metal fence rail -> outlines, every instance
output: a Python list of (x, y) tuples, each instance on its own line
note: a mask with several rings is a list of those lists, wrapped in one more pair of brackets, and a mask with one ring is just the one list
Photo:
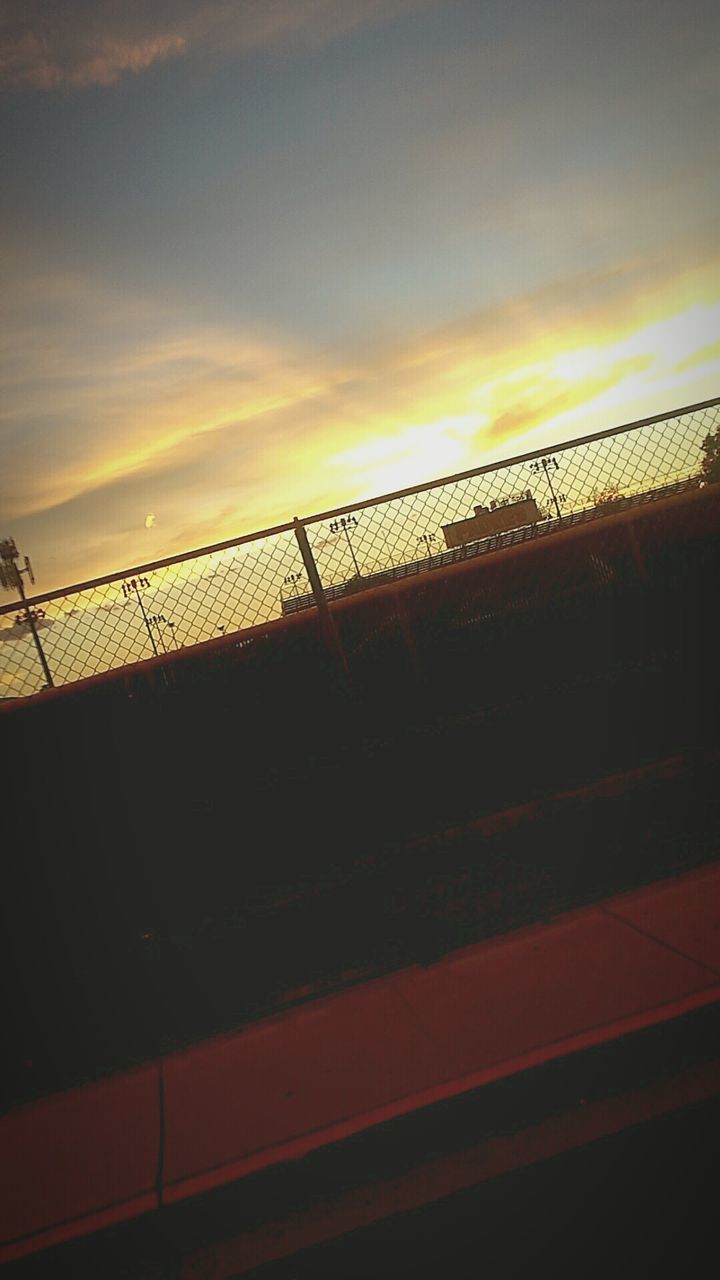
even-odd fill
[[(564, 528), (635, 505), (657, 501), (701, 482), (704, 438), (720, 428), (720, 397), (715, 399), (390, 494), (32, 598), (27, 603), (54, 685), (64, 684), (317, 606), (353, 592), (440, 568), (470, 556), (484, 555), (530, 537), (547, 537)], [(27, 612), (19, 601), (0, 606), (0, 696), (25, 697), (47, 686)], [(474, 517), (478, 509), (505, 529), (451, 547), (447, 527)], [(513, 527), (513, 510), (524, 511), (528, 494), (538, 511), (529, 524), (526, 516)]]

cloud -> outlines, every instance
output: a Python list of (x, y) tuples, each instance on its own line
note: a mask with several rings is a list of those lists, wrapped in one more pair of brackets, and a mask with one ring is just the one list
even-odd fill
[(126, 74), (138, 74), (154, 64), (185, 52), (187, 43), (185, 36), (170, 32), (159, 32), (133, 40), (110, 34), (101, 34), (95, 37), (81, 36), (63, 48), (41, 31), (27, 29), (18, 31), (14, 38), (7, 39), (0, 53), (0, 88), (52, 90), (62, 87), (77, 89), (115, 84)]
[[(282, 334), (203, 325), (146, 301), (109, 294), (90, 282), (67, 276), (23, 282), (8, 300), (20, 320), (7, 352), (1, 506), (15, 534), (43, 567), (43, 589), (147, 560), (147, 527), (153, 527), (153, 555), (163, 556), (415, 483), (715, 394), (720, 365), (710, 346), (719, 321), (720, 262), (716, 256), (666, 251), (563, 280), (473, 313), (414, 338), (381, 346), (321, 352)], [(48, 354), (38, 378), (37, 351)], [(162, 510), (162, 530), (148, 515)]]
[[(0, 351), (0, 381), (5, 389), (0, 421), (6, 452), (0, 482), (0, 506), (8, 519), (52, 509), (119, 480), (134, 480), (173, 469), (186, 460), (213, 450), (208, 437), (223, 432), (247, 450), (287, 405), (302, 405), (322, 395), (343, 372), (287, 339), (197, 323), (187, 315), (140, 298), (131, 300), (82, 277), (70, 274), (6, 281), (0, 301), (0, 320), (9, 336)], [(156, 502), (151, 494), (144, 511)]]
[(259, 48), (300, 49), (325, 44), (367, 23), (379, 23), (426, 4), (431, 0), (204, 0), (162, 0), (149, 6), (145, 0), (129, 0), (121, 5), (114, 0), (77, 0), (61, 8), (50, 0), (7, 0), (0, 22), (0, 88), (50, 90), (111, 86), (128, 75), (135, 75), (173, 57), (195, 55), (201, 58), (237, 56)]

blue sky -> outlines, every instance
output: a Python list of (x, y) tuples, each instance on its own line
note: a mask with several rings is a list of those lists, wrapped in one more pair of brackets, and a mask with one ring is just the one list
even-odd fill
[[(718, 9), (706, 0), (502, 0), (162, 0), (152, 5), (125, 0), (7, 0), (0, 23), (0, 85), (6, 142), (0, 212), (3, 227), (2, 528), (34, 556), (43, 587), (118, 568), (513, 452), (537, 432), (571, 435), (719, 393), (718, 233)], [(557, 358), (575, 350), (596, 354), (562, 363)]]

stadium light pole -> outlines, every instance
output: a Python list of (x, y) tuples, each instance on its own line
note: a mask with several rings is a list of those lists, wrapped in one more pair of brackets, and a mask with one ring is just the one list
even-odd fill
[(149, 581), (147, 577), (142, 576), (130, 579), (122, 583), (122, 587), (123, 595), (128, 598), (135, 594), (138, 602), (154, 655), (159, 658), (158, 651), (148, 616), (144, 607), (140, 593), (140, 589), (146, 589), (149, 585)]
[(161, 630), (161, 624), (167, 625), (167, 620), (163, 614), (150, 615), (149, 622), (155, 627), (164, 653), (168, 653)]
[(556, 459), (552, 456), (547, 456), (530, 463), (530, 469), (538, 475), (543, 470), (551, 494), (558, 518), (562, 518), (559, 502), (552, 481), (551, 474), (551, 470), (559, 470), (559, 465)]
[(350, 536), (350, 528), (357, 526), (358, 520), (352, 515), (346, 517), (342, 517), (332, 522), (329, 527), (332, 533), (344, 532), (348, 545), (357, 576), (361, 576), (360, 570)]
[(426, 534), (419, 535), (417, 541), (424, 544), (427, 552), (427, 558), (431, 557), (433, 553), (430, 545), (437, 541), (435, 534), (431, 534), (425, 533)]
[(299, 583), (303, 580), (303, 575), (300, 571), (288, 573), (283, 580), (284, 584), (290, 587), (294, 588), (293, 593), (293, 597), (299, 597), (300, 593)]

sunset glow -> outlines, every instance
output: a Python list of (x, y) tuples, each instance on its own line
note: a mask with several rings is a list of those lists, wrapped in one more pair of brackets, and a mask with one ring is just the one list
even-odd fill
[(32, 7), (11, 0), (3, 29), (9, 54), (0, 72), (11, 140), (5, 171), (2, 378), (2, 529), (34, 555), (41, 590), (158, 558), (714, 396), (720, 390), (720, 258), (717, 252), (717, 102), (713, 58), (716, 9), (700, 0), (681, 13), (670, 3), (580, 5), (411, 0), (271, 4), (171, 2), (154, 18), (152, 5), (94, 3), (91, 24), (81, 2), (61, 41)]

